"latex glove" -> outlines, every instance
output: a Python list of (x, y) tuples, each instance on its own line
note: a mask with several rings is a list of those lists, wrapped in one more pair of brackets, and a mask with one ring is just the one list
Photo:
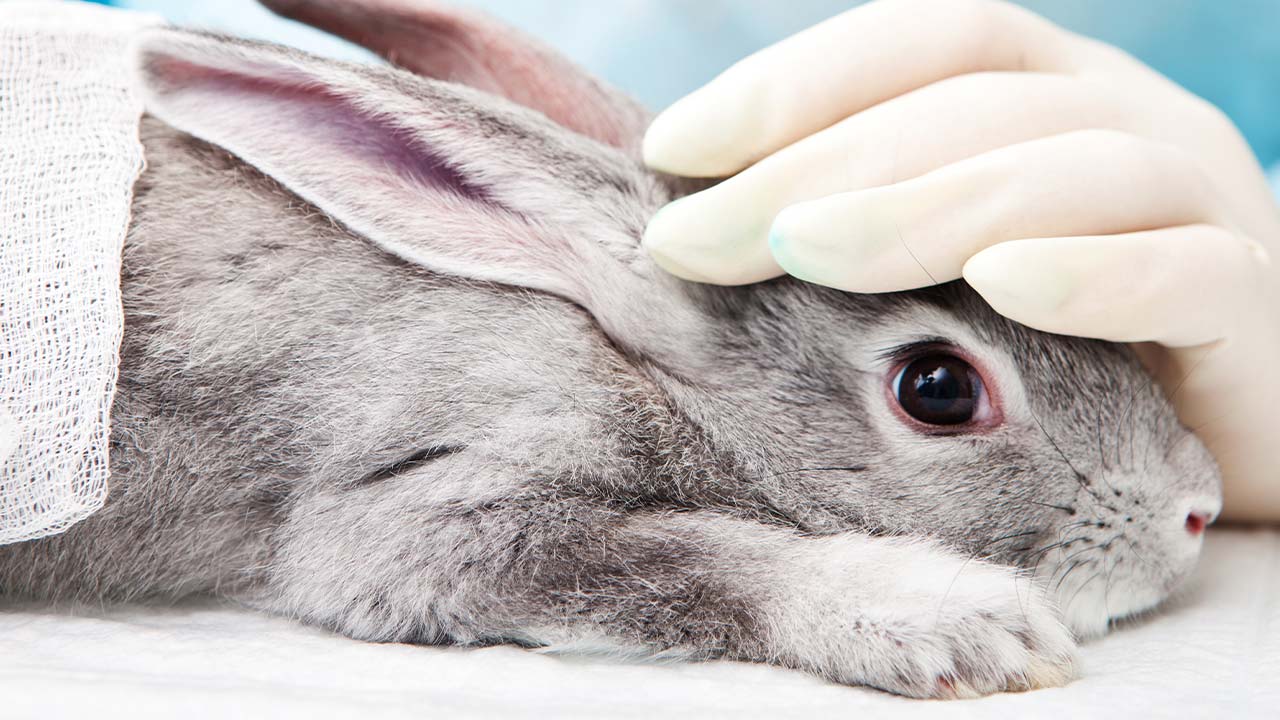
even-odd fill
[(1280, 377), (1270, 377), (1270, 363), (1280, 360), (1280, 278), (1268, 255), (1280, 240), (1280, 214), (1256, 159), (1224, 114), (1113, 47), (1069, 33), (1014, 5), (984, 0), (882, 0), (849, 11), (745, 59), (656, 118), (644, 142), (645, 160), (655, 169), (690, 176), (734, 176), (713, 188), (673, 203), (655, 215), (643, 241), (658, 263), (678, 276), (720, 284), (750, 283), (788, 272), (805, 280), (857, 292), (901, 291), (964, 277), (999, 313), (1041, 330), (1142, 344), (1140, 352), (1177, 405), (1182, 419), (1206, 441), (1224, 470), (1227, 518), (1280, 520), (1280, 433), (1273, 427), (1280, 404)]

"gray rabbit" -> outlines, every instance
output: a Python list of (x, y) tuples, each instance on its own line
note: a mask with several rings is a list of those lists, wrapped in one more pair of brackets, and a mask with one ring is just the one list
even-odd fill
[(684, 189), (644, 169), (635, 157), (645, 112), (545, 48), (491, 21), (406, 0), (276, 2), (275, 9), (368, 45), (405, 68), (346, 65), (269, 45), (166, 29), (150, 31), (137, 50), (148, 113), (141, 130), (149, 166), (138, 183), (122, 269), (126, 327), (112, 426), (112, 491), (105, 509), (61, 536), (0, 548), (0, 594), (56, 600), (162, 600), (207, 592), (373, 642), (492, 644), (770, 662), (914, 697), (954, 697), (1061, 684), (1073, 677), (1074, 642), (1157, 604), (1189, 574), (1220, 502), (1217, 470), (1127, 347), (1034, 332), (998, 317), (962, 283), (902, 294), (854, 296), (786, 279), (740, 288), (698, 286), (662, 274), (637, 244), (647, 218)]

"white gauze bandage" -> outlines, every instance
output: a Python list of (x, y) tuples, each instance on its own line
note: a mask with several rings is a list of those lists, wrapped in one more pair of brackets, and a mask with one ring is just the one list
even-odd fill
[(110, 409), (114, 393), (123, 320), (120, 295), (121, 251), (129, 220), (133, 185), (144, 163), (137, 131), (142, 107), (132, 92), (127, 43), (140, 28), (158, 22), (155, 17), (80, 3), (10, 1), (0, 2), (0, 545), (59, 533), (101, 507), (107, 495)]

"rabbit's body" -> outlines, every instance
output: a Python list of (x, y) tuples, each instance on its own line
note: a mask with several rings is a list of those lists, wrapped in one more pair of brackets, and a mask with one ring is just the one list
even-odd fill
[[(7, 548), (0, 586), (23, 594), (72, 599), (175, 597), (206, 591), (249, 597), (279, 570), (283, 546), (296, 539), (308, 574), (326, 566), (303, 556), (330, 531), (391, 533), (407, 507), (418, 507), (416, 534), (438, 531), (450, 538), (448, 565), (494, 563), (477, 569), (477, 587), (491, 593), (522, 546), (536, 546), (540, 534), (600, 532), (619, 510), (640, 505), (671, 509), (730, 501), (749, 515), (769, 512), (749, 501), (750, 488), (733, 487), (695, 425), (678, 415), (652, 381), (631, 365), (582, 309), (555, 296), (440, 276), (403, 262), (340, 227), (260, 173), (223, 152), (149, 118), (142, 125), (149, 165), (136, 190), (134, 221), (125, 246), (123, 291), (127, 320), (118, 395), (113, 411), (112, 495), (105, 509), (63, 536)], [(356, 617), (347, 631), (378, 639), (396, 639), (407, 628)], [(584, 509), (566, 528), (537, 511), (542, 502), (554, 513), (576, 502)], [(501, 528), (465, 547), (453, 534), (490, 522)], [(333, 513), (336, 503), (345, 517), (328, 529), (309, 526), (311, 513)], [(348, 568), (330, 577), (312, 576), (316, 588), (335, 589)], [(338, 549), (375, 564), (375, 555), (358, 543)], [(385, 566), (386, 580), (398, 584), (406, 567)], [(404, 542), (438, 542), (404, 532)], [(358, 615), (364, 608), (344, 607), (327, 610)], [(190, 223), (194, 207), (210, 222)], [(425, 638), (444, 630), (413, 628)]]
[[(658, 412), (656, 393), (621, 358), (581, 309), (555, 297), (435, 275), (393, 257), (343, 228), (236, 158), (149, 118), (142, 123), (148, 166), (136, 189), (135, 210), (123, 261), (123, 291), (127, 322), (117, 400), (113, 409), (112, 495), (107, 507), (76, 531), (50, 541), (48, 554), (58, 570), (31, 570), (32, 581), (52, 595), (167, 596), (234, 588), (261, 580), (269, 564), (272, 529), (304, 495), (344, 488), (345, 504), (395, 485), (397, 475), (436, 464), (479, 467), (497, 461), (524, 467), (535, 476), (553, 469), (584, 476), (617, 469), (632, 448), (618, 447), (624, 416)], [(449, 491), (462, 505), (472, 498), (461, 487)], [(122, 541), (119, 545), (76, 542), (80, 537)], [(142, 556), (162, 565), (142, 568)], [(205, 222), (190, 222), (195, 207)], [(489, 488), (500, 497), (511, 487)]]
[[(1112, 618), (1152, 606), (1191, 570), (1199, 544), (1181, 528), (1187, 512), (1217, 503), (1217, 477), (1205, 450), (1187, 435), (1128, 349), (1036, 333), (999, 318), (962, 286), (875, 298), (850, 296), (788, 280), (747, 288), (700, 288), (661, 275), (634, 244), (644, 219), (671, 198), (664, 185), (625, 155), (484, 96), (381, 69), (357, 70), (266, 48), (168, 33), (147, 60), (159, 116), (142, 125), (148, 168), (139, 182), (124, 259), (126, 330), (112, 431), (112, 492), (104, 510), (61, 536), (0, 549), (0, 593), (48, 598), (123, 599), (217, 593), (370, 640), (608, 646), (627, 651), (770, 661), (921, 697), (1054, 684), (1069, 678), (1073, 643), (1059, 617), (1080, 634), (1101, 632)], [(934, 434), (895, 417), (885, 385), (905, 348), (953, 346), (982, 370), (1000, 415), (979, 432)], [(220, 148), (187, 135), (222, 137), (203, 98), (266, 66), (273, 76), (330, 72), (335, 90), (312, 96), (308, 83), (264, 94), (281, 123), (305, 136), (316, 103), (335, 103), (316, 132), (316, 161), (304, 144), (281, 156), (259, 154), (288, 133), (255, 125)], [(359, 137), (351, 170), (323, 155), (330, 132)], [(426, 138), (434, 153), (383, 184), (379, 174), (420, 149), (407, 138)], [(405, 177), (427, 200), (393, 205)], [(377, 91), (376, 118), (357, 93)], [(359, 158), (389, 152), (363, 175)]]

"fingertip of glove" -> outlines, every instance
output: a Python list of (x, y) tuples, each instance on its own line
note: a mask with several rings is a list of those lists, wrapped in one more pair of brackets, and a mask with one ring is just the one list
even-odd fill
[(1022, 262), (1020, 249), (1013, 242), (998, 244), (971, 256), (962, 267), (962, 278), (998, 312), (1013, 319), (1025, 321), (1046, 316), (1058, 311), (1072, 295), (1072, 283), (1067, 275), (1037, 263)]
[(732, 109), (738, 104), (734, 93), (725, 91), (715, 82), (677, 101), (654, 119), (645, 133), (641, 146), (642, 159), (649, 168), (666, 173), (690, 177), (726, 177), (739, 171), (750, 162), (746, 156), (750, 150), (742, 128), (743, 114)]

